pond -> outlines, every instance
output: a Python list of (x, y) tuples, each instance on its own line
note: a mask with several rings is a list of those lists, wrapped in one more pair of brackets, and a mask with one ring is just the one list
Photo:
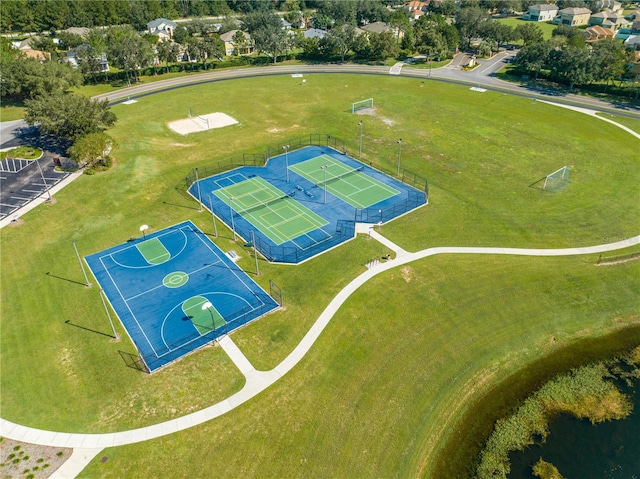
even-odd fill
[(593, 425), (587, 420), (581, 420), (569, 415), (562, 415), (550, 422), (549, 428), (550, 433), (545, 443), (539, 446), (533, 446), (510, 455), (511, 463), (511, 472), (508, 479), (535, 479), (532, 473), (532, 466), (542, 457), (545, 461), (554, 465), (565, 479), (606, 479), (640, 479), (640, 379), (635, 379), (632, 387), (621, 387), (622, 391), (631, 396), (634, 405), (632, 414), (623, 420), (611, 421)]

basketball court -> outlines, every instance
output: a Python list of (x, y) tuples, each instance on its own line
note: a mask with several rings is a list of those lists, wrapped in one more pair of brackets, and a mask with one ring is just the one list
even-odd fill
[(225, 334), (276, 309), (278, 304), (191, 222), (188, 221), (108, 249), (85, 258), (106, 297), (123, 324), (149, 371), (153, 371), (207, 344)]

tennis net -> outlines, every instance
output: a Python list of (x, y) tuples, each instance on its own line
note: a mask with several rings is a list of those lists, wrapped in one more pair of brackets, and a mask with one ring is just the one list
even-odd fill
[(287, 199), (289, 195), (282, 195), (284, 196), (277, 197), (270, 200), (249, 206), (243, 209), (238, 209), (234, 210), (240, 215), (248, 214), (260, 209), (267, 208), (274, 204)]
[(326, 179), (326, 182), (322, 182), (318, 184), (317, 185), (317, 186), (321, 186), (326, 183), (327, 184), (334, 182), (349, 176), (354, 175), (358, 173), (363, 171), (364, 167), (361, 167), (356, 169), (352, 169), (348, 171), (338, 175), (336, 175)]

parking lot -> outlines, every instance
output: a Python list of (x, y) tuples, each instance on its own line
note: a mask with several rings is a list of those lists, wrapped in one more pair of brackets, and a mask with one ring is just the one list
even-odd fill
[(0, 220), (12, 216), (18, 217), (19, 210), (38, 198), (49, 199), (51, 194), (51, 189), (69, 176), (69, 172), (56, 171), (54, 159), (59, 159), (66, 148), (64, 144), (52, 137), (39, 135), (37, 129), (27, 126), (23, 121), (2, 123), (0, 143), (0, 149), (5, 150), (22, 145), (32, 145), (43, 149), (43, 154), (40, 159), (30, 161), (8, 158), (0, 162)]

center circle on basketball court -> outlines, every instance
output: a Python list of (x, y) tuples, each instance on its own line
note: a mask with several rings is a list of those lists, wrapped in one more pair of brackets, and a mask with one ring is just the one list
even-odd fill
[(168, 288), (177, 288), (182, 286), (188, 282), (189, 277), (187, 273), (177, 271), (167, 274), (163, 279), (163, 285)]

